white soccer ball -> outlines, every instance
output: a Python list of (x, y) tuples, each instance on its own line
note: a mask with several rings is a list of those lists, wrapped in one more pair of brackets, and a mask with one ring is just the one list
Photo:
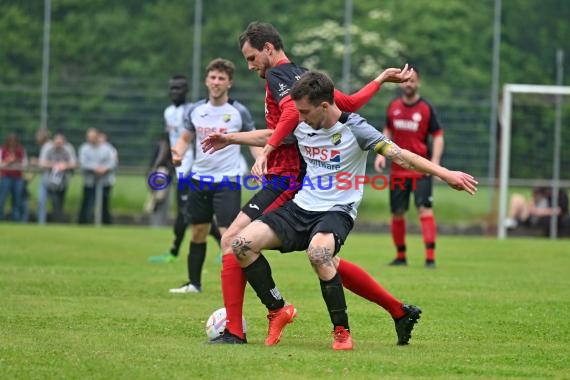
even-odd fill
[[(209, 339), (211, 340), (223, 334), (227, 322), (226, 315), (226, 308), (220, 308), (212, 313), (209, 317), (206, 323), (206, 333)], [(247, 327), (245, 318), (242, 317), (242, 321), (243, 331), (245, 334), (247, 331)]]

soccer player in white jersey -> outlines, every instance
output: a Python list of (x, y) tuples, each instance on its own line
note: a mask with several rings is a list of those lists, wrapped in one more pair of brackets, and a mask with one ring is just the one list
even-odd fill
[[(164, 115), (165, 129), (168, 135), (171, 148), (180, 137), (184, 130), (184, 119), (189, 110), (191, 103), (186, 100), (188, 89), (187, 78), (182, 75), (174, 75), (169, 81), (169, 94), (172, 104), (167, 107), (164, 111)], [(156, 256), (150, 256), (148, 260), (152, 263), (165, 263), (177, 261), (180, 247), (184, 239), (186, 230), (190, 223), (189, 216), (188, 187), (181, 188), (177, 186), (176, 194), (177, 204), (177, 213), (175, 222), (173, 228), (174, 236), (174, 240), (171, 247), (168, 251)], [(176, 180), (179, 174), (186, 176), (191, 170), (194, 159), (194, 147), (190, 146), (186, 151), (181, 161), (180, 165), (176, 170)], [(212, 235), (219, 242), (221, 237), (217, 228), (214, 223), (211, 230)], [(169, 207), (169, 202), (166, 202), (165, 207)]]
[[(179, 179), (179, 186), (190, 188), (189, 197), (192, 235), (188, 260), (188, 273), (189, 281), (177, 288), (170, 289), (171, 293), (194, 293), (201, 292), (201, 274), (206, 252), (206, 238), (214, 216), (221, 234), (223, 234), (238, 214), (241, 206), (241, 184), (239, 177), (242, 173), (240, 153), (240, 146), (233, 145), (212, 154), (208, 154), (197, 148), (191, 174)], [(219, 58), (210, 62), (207, 67), (205, 83), (208, 90), (209, 98), (191, 105), (185, 123), (185, 129), (171, 151), (174, 165), (182, 162), (185, 153), (192, 141), (197, 146), (210, 133), (230, 133), (255, 130), (253, 120), (247, 108), (237, 101), (230, 99), (228, 93), (232, 83), (234, 68), (233, 62)], [(250, 147), (251, 153), (255, 157), (260, 148)]]
[[(342, 190), (333, 182), (339, 174), (364, 175), (368, 151), (373, 150), (408, 168), (438, 176), (452, 187), (473, 194), (477, 191), (476, 182), (471, 175), (446, 169), (394, 144), (357, 114), (342, 112), (334, 103), (334, 84), (326, 75), (309, 70), (293, 86), (291, 96), (300, 115), (300, 123), (294, 133), (298, 141), (299, 149), (307, 166), (307, 174), (303, 184), (311, 183), (315, 186), (303, 186), (294, 197), (280, 208), (266, 214), (240, 232), (233, 242), (232, 247), (246, 275), (248, 281), (264, 305), (270, 310), (278, 310), (286, 305), (272, 277), (269, 263), (261, 253), (262, 249), (278, 249), (282, 252), (306, 250), (310, 262), (319, 278), (322, 294), (333, 325), (333, 350), (350, 350), (353, 346), (348, 320), (347, 309), (341, 279), (337, 272), (339, 258), (336, 256), (353, 226), (359, 204), (363, 195), (363, 189), (354, 184), (349, 189), (343, 181)], [(415, 309), (416, 319), (399, 327), (397, 320), (398, 344), (408, 344), (413, 326), (419, 317), (420, 309), (411, 305), (406, 305)], [(329, 178), (333, 179), (332, 186), (328, 186)]]

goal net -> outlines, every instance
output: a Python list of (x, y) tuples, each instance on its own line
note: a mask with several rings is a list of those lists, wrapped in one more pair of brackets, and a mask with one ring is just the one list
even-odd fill
[[(514, 84), (506, 84), (503, 89), (500, 123), (499, 149), (499, 194), (497, 228), (497, 237), (504, 240), (508, 235), (505, 221), (508, 217), (509, 193), (518, 190), (523, 190), (538, 186), (548, 187), (552, 189), (552, 207), (558, 207), (558, 192), (560, 188), (570, 189), (570, 86), (557, 86)], [(552, 215), (548, 228), (549, 234), (553, 239), (558, 233), (558, 218)]]

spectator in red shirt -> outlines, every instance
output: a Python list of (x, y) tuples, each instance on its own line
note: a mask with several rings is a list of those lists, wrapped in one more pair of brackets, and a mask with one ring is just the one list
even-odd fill
[(4, 207), (9, 193), (12, 199), (11, 210), (11, 219), (18, 222), (22, 221), (21, 209), (22, 210), (24, 180), (23, 175), (23, 170), (27, 165), (27, 157), (26, 150), (20, 142), (18, 136), (14, 133), (10, 133), (7, 137), (4, 143), (0, 148), (0, 220), (4, 220)]

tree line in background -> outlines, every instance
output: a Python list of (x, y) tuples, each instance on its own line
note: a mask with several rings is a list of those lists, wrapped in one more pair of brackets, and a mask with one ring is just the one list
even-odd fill
[[(167, 102), (165, 85), (169, 76), (175, 73), (191, 74), (194, 22), (194, 1), (170, 1), (52, 0), (50, 87), (50, 128), (64, 128), (79, 137), (87, 127), (84, 115), (89, 115), (89, 123), (116, 127), (119, 133), (133, 136), (134, 144), (147, 144), (160, 129), (162, 110)], [(488, 99), (490, 94), (494, 0), (386, 0), (380, 1), (354, 1), (353, 24), (351, 29), (352, 51), (351, 90), (357, 89), (387, 66), (400, 66), (407, 61), (420, 67), (424, 87), (421, 92), (444, 113), (449, 104), (462, 104), (465, 110), (474, 109), (472, 132), (488, 140)], [(246, 97), (259, 125), (263, 125), (263, 82), (248, 72), (238, 47), (237, 38), (251, 20), (272, 22), (281, 31), (289, 58), (302, 65), (327, 71), (340, 85), (344, 47), (344, 0), (332, 0), (325, 2), (291, 0), (287, 2), (252, 0), (246, 2), (211, 0), (203, 3), (202, 68), (213, 58), (221, 56), (236, 62), (234, 94)], [(555, 49), (562, 48), (567, 56), (565, 68), (566, 84), (570, 75), (570, 0), (503, 0), (500, 83), (555, 84)], [(0, 86), (0, 131), (15, 128), (30, 132), (38, 127), (42, 59), (43, 3), (36, 0), (3, 1), (0, 5)], [(525, 136), (532, 136), (537, 122), (553, 124), (553, 113), (542, 107), (528, 113), (528, 108), (514, 119), (523, 137), (513, 140), (513, 153), (525, 154)], [(389, 96), (377, 97), (362, 113), (381, 122)], [(570, 132), (564, 132), (564, 142), (570, 144)], [(551, 142), (545, 137), (546, 151)], [(570, 110), (564, 108), (566, 121)], [(463, 136), (454, 136), (460, 144)]]

